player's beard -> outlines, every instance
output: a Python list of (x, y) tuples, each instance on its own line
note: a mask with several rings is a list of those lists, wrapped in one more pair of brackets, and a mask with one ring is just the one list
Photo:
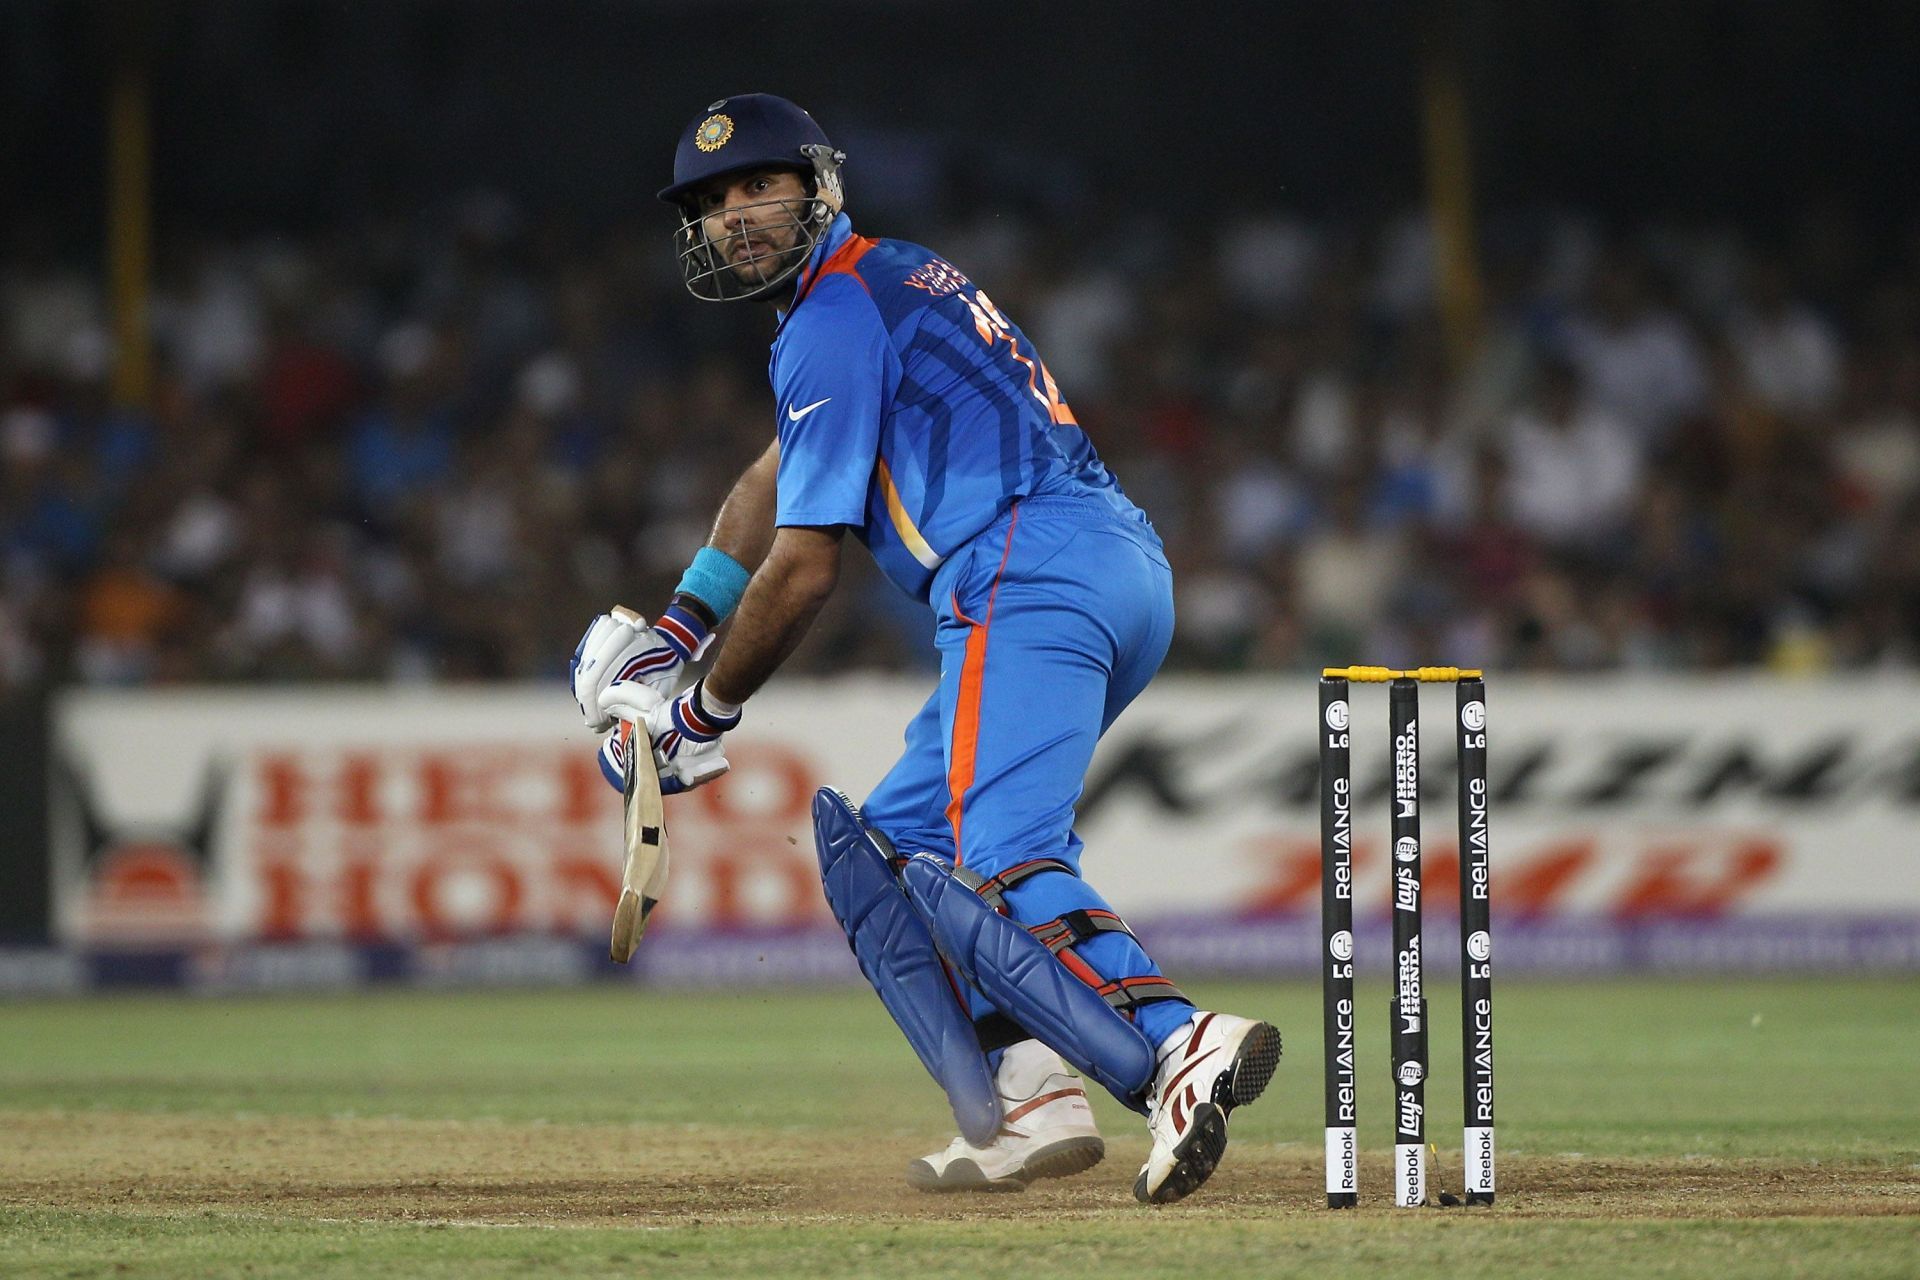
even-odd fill
[(825, 228), (816, 201), (780, 199), (741, 209), (757, 209), (750, 225), (727, 227), (726, 219), (696, 218), (683, 223), (675, 238), (685, 284), (693, 295), (709, 302), (787, 296), (786, 283), (801, 272)]
[(790, 202), (782, 201), (778, 204), (789, 218), (740, 230), (732, 230), (712, 240), (713, 253), (724, 260), (725, 267), (741, 287), (752, 289), (765, 285), (791, 269), (797, 256), (803, 256), (809, 247), (799, 224), (801, 213)]
[(797, 258), (804, 255), (807, 247), (799, 242), (798, 234), (787, 228), (779, 228), (773, 234), (782, 234), (791, 242), (784, 248), (774, 247), (769, 233), (756, 234), (750, 237), (756, 244), (751, 252), (728, 257), (728, 269), (741, 285), (750, 289), (762, 286), (786, 272)]
[(756, 288), (775, 278), (793, 264), (793, 260), (804, 255), (807, 247), (802, 244), (791, 244), (783, 249), (769, 248), (729, 260), (728, 269), (745, 288)]

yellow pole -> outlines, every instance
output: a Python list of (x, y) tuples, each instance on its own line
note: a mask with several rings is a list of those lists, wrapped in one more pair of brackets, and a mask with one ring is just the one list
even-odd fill
[(116, 352), (111, 381), (112, 398), (118, 406), (144, 409), (150, 405), (152, 386), (152, 357), (149, 327), (151, 252), (151, 205), (150, 119), (147, 73), (139, 54), (129, 49), (117, 67), (108, 95), (108, 169), (107, 239), (111, 313)]
[(1441, 321), (1450, 366), (1456, 375), (1465, 371), (1476, 352), (1480, 336), (1483, 292), (1478, 265), (1474, 221), (1469, 122), (1458, 60), (1450, 48), (1430, 60), (1423, 77), (1423, 126), (1429, 207), (1436, 244)]

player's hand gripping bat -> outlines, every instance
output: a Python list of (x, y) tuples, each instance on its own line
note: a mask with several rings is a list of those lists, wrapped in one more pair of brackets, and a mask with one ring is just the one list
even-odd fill
[[(620, 898), (615, 912), (609, 954), (616, 963), (629, 962), (645, 929), (648, 917), (662, 895), (668, 874), (668, 853), (661, 788), (647, 726), (624, 721), (616, 731), (633, 734), (626, 753), (624, 796), (625, 863)], [(618, 608), (612, 612), (642, 627), (646, 622), (631, 610)]]

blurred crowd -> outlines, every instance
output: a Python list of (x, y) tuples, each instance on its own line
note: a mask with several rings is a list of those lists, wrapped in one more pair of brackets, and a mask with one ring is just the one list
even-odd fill
[[(1080, 422), (1167, 541), (1178, 579), (1177, 668), (1304, 669), (1329, 661), (1474, 663), (1506, 670), (1842, 668), (1913, 664), (1920, 655), (1920, 242), (1885, 244), (1839, 214), (1813, 214), (1763, 237), (1724, 227), (1602, 227), (1561, 212), (1487, 219), (1477, 332), (1442, 327), (1433, 237), (1417, 215), (1347, 226), (1265, 214), (1172, 223), (1145, 216), (972, 211), (907, 227), (858, 217), (860, 230), (927, 240), (981, 284), (1038, 344)], [(296, 236), (163, 235), (150, 317), (157, 359), (147, 404), (119, 407), (103, 274), (61, 255), (51, 228), (20, 228), (0, 262), (0, 683), (558, 678), (585, 622), (611, 604), (661, 605), (736, 473), (772, 438), (767, 309), (697, 303), (677, 282), (666, 213), (588, 229), (483, 193), (449, 207)], [(930, 614), (893, 593), (856, 554), (845, 586), (796, 662), (805, 669), (916, 668), (929, 661)]]

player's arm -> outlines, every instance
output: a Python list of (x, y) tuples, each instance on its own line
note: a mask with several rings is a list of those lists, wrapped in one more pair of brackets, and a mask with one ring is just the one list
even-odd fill
[(771, 545), (745, 588), (725, 647), (706, 678), (681, 694), (671, 705), (672, 750), (705, 744), (739, 723), (742, 707), (798, 645), (837, 583), (845, 529), (863, 524), (878, 450), (882, 415), (898, 382), (899, 364), (880, 316), (863, 287), (840, 279), (813, 296), (776, 358), (774, 377), (778, 424)]
[[(741, 706), (795, 649), (837, 583), (844, 528), (862, 525), (878, 451), (881, 417), (898, 381), (899, 365), (885, 328), (864, 288), (841, 278), (816, 291), (776, 355), (774, 374), (779, 445), (760, 463), (772, 472), (772, 499), (769, 519), (765, 470), (749, 470), (717, 522), (713, 538), (689, 571), (690, 580), (704, 572), (703, 563), (724, 560), (730, 574), (747, 572), (733, 552), (765, 555), (718, 617), (734, 616), (727, 644), (709, 675), (667, 702), (653, 688), (631, 699), (617, 682), (602, 696), (601, 707), (622, 719), (645, 720), (666, 789), (695, 786), (726, 771), (721, 738), (741, 721)], [(672, 608), (655, 626), (665, 632), (673, 620)], [(694, 584), (683, 581), (682, 590), (707, 601)], [(765, 547), (755, 540), (770, 525)]]
[(723, 707), (733, 709), (757, 691), (798, 645), (838, 582), (844, 526), (823, 527), (784, 526), (776, 530), (769, 553), (750, 582), (737, 613), (727, 643), (703, 685), (704, 696)]
[(707, 545), (728, 556), (751, 573), (764, 561), (774, 540), (780, 446), (777, 438), (764, 453), (743, 471), (719, 509)]
[[(741, 704), (771, 676), (802, 639), (838, 581), (843, 525), (817, 527), (784, 525), (775, 530), (768, 552), (744, 592), (726, 645), (710, 674), (668, 701), (657, 688), (633, 681), (613, 683), (599, 701), (600, 707), (615, 718), (639, 723), (652, 744), (664, 794), (690, 789), (724, 774), (730, 766), (724, 754), (724, 735), (741, 722)], [(617, 748), (602, 748), (603, 770), (611, 783), (621, 775), (625, 763)]]
[[(686, 664), (704, 655), (718, 626), (734, 609), (756, 568), (764, 561), (773, 542), (780, 450), (777, 438), (737, 479), (718, 511), (708, 542), (695, 557), (669, 603), (651, 626), (612, 611), (594, 619), (577, 647), (569, 668), (576, 698), (589, 728), (606, 730), (617, 717), (600, 703), (614, 683), (635, 680), (669, 696), (681, 683)], [(600, 756), (608, 780), (618, 785), (617, 743)]]

